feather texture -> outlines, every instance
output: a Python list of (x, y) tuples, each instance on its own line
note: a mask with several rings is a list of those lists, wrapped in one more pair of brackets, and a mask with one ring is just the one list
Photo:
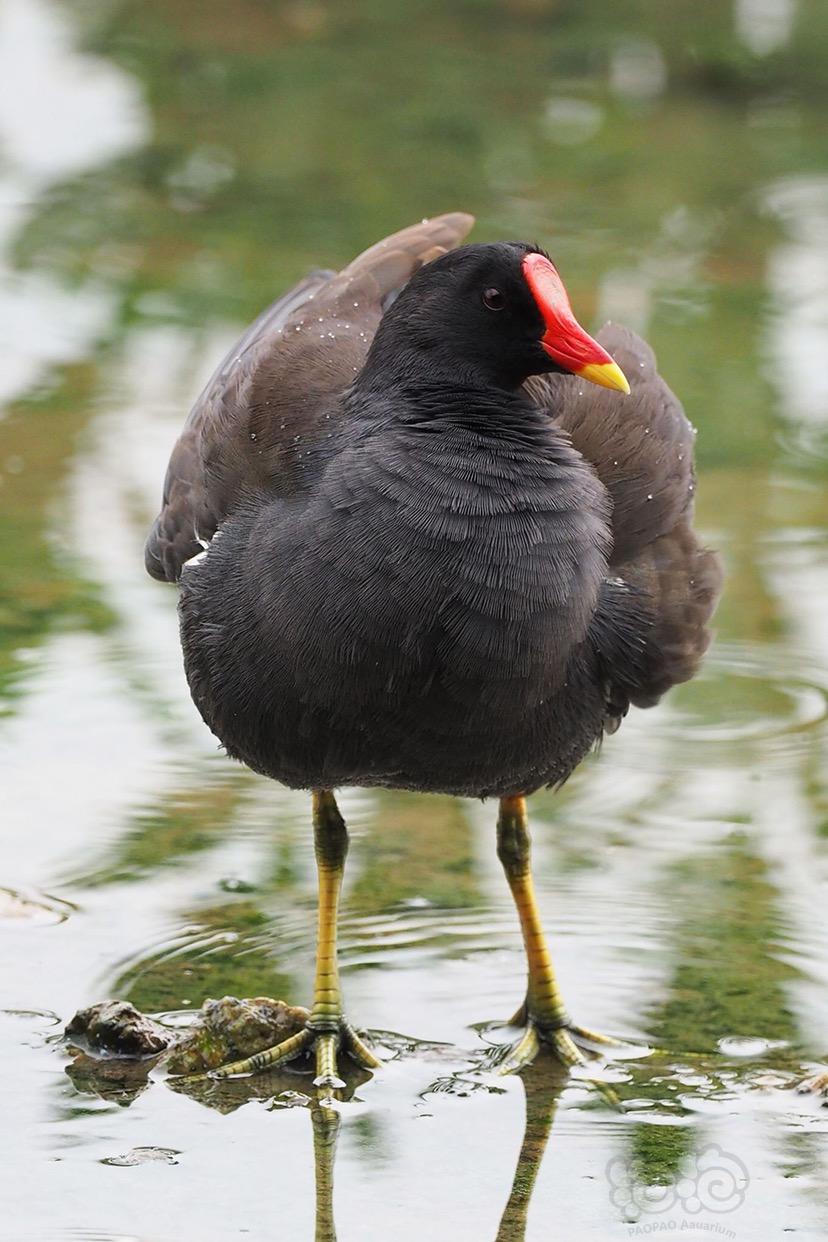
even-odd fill
[[(523, 793), (563, 781), (603, 733), (616, 729), (630, 705), (650, 706), (671, 686), (694, 675), (709, 642), (708, 624), (722, 583), (719, 562), (693, 534), (693, 433), (679, 403), (658, 373), (651, 349), (629, 330), (607, 325), (598, 339), (628, 373), (629, 399), (564, 374), (537, 375), (513, 390), (480, 379), (490, 351), (465, 297), (480, 262), (508, 263), (510, 246), (469, 248), (441, 258), (468, 230), (472, 219), (459, 213), (416, 226), (372, 247), (341, 273), (315, 272), (262, 315), (223, 362), (195, 406), (171, 459), (162, 510), (147, 542), (147, 569), (158, 578), (181, 579), (180, 614), (186, 668), (195, 703), (231, 755), (293, 787), (379, 785), (485, 796)], [(197, 537), (211, 541), (205, 555), (186, 565), (201, 548)], [(441, 322), (446, 345), (429, 344)], [(462, 331), (473, 352), (462, 354)]]

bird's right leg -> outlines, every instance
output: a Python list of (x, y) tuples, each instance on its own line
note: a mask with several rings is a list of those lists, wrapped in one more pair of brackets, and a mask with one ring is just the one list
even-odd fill
[(305, 1028), (276, 1046), (259, 1052), (246, 1059), (225, 1065), (211, 1072), (211, 1078), (221, 1079), (250, 1074), (266, 1068), (276, 1068), (314, 1047), (316, 1059), (316, 1085), (324, 1096), (345, 1085), (337, 1075), (337, 1051), (343, 1046), (358, 1064), (367, 1069), (378, 1068), (380, 1063), (344, 1017), (338, 970), (336, 940), (339, 899), (348, 845), (347, 831), (332, 791), (320, 790), (313, 793), (314, 840), (319, 889), (317, 953), (313, 1003), (309, 1020)]

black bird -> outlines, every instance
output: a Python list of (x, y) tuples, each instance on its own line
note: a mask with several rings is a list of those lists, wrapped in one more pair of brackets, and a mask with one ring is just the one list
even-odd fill
[(595, 341), (577, 324), (557, 270), (542, 249), (522, 242), (457, 246), (474, 221), (459, 212), (426, 221), (380, 242), (339, 273), (316, 271), (267, 309), (227, 356), (194, 407), (169, 464), (161, 512), (146, 543), (146, 567), (155, 578), (181, 581), (180, 622), (185, 664), (193, 701), (230, 756), (291, 787), (312, 790), (320, 895), (316, 983), (309, 1026), (285, 1044), (217, 1071), (221, 1077), (281, 1063), (315, 1045), (318, 1083), (326, 1092), (338, 1085), (336, 1055), (341, 1044), (366, 1067), (379, 1064), (343, 1015), (336, 961), (336, 916), (348, 836), (332, 791), (343, 785), (401, 788), (499, 799), (498, 850), (520, 916), (528, 962), (528, 990), (520, 1015), (527, 1031), (505, 1060), (507, 1070), (522, 1067), (546, 1041), (567, 1065), (584, 1061), (580, 1044), (613, 1042), (572, 1024), (558, 990), (533, 895), (524, 797), (543, 786), (560, 785), (604, 734), (615, 730), (631, 704), (651, 707), (670, 686), (694, 676), (709, 641), (708, 624), (720, 587), (719, 563), (693, 535), (693, 433), (680, 404), (657, 372), (653, 352), (632, 331), (608, 324)]

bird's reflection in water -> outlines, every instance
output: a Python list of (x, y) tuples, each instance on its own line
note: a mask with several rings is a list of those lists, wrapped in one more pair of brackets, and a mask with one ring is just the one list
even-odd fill
[[(333, 1189), (336, 1148), (342, 1124), (348, 1124), (347, 1104), (371, 1075), (350, 1065), (345, 1086), (332, 1106), (325, 1106), (314, 1093), (312, 1075), (285, 1068), (240, 1079), (217, 1081), (204, 1077), (168, 1077), (167, 1087), (225, 1115), (254, 1100), (269, 1101), (273, 1111), (298, 1107), (308, 1110), (312, 1127), (315, 1183), (315, 1242), (336, 1242)], [(525, 1096), (525, 1124), (511, 1189), (495, 1233), (493, 1242), (524, 1242), (531, 1200), (548, 1143), (560, 1096), (568, 1078), (567, 1071), (550, 1056), (543, 1055), (519, 1077)], [(151, 1084), (152, 1061), (139, 1063), (78, 1056), (66, 1069), (77, 1090), (128, 1105)], [(506, 1088), (494, 1085), (489, 1075), (459, 1073), (436, 1079), (423, 1095), (449, 1093), (462, 1096), (480, 1090), (498, 1093)]]
[[(524, 1242), (530, 1204), (549, 1139), (560, 1096), (568, 1077), (567, 1072), (550, 1057), (542, 1057), (521, 1079), (525, 1095), (525, 1119), (523, 1136), (509, 1196), (494, 1236), (494, 1242)], [(333, 1195), (335, 1152), (341, 1124), (341, 1115), (338, 1109), (321, 1107), (315, 1101), (311, 1106), (316, 1193), (314, 1242), (336, 1242)], [(470, 1079), (461, 1079), (463, 1089), (475, 1084)]]

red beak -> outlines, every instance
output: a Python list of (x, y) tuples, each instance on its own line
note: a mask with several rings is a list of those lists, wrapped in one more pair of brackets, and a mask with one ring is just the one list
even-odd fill
[(548, 258), (538, 253), (528, 253), (522, 261), (522, 270), (546, 326), (546, 330), (541, 340), (542, 347), (559, 366), (591, 382), (629, 394), (630, 388), (625, 376), (609, 354), (579, 325), (572, 312), (568, 296), (557, 270)]

